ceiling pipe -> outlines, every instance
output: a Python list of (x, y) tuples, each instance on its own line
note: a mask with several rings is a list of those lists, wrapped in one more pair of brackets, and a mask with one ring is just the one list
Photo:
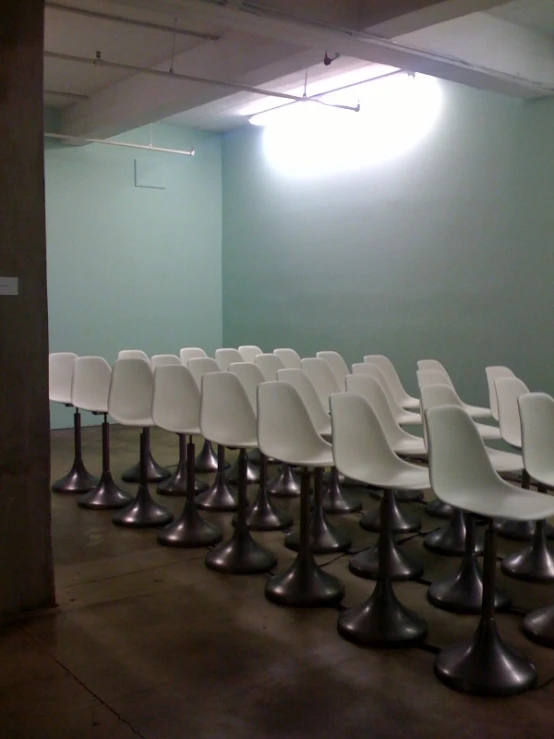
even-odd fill
[(184, 150), (153, 146), (152, 144), (146, 145), (92, 138), (45, 132), (43, 137), (60, 140), (99, 144), (137, 149), (150, 151), (189, 156), (195, 156), (195, 149)]
[(176, 26), (171, 26), (115, 15), (108, 13), (99, 12), (53, 2), (45, 1), (45, 7), (58, 11), (80, 15), (84, 17), (104, 20), (108, 21), (172, 34), (193, 37), (205, 40), (217, 41), (220, 38), (216, 35), (194, 31)]
[(282, 92), (273, 91), (261, 88), (228, 81), (217, 80), (165, 70), (160, 70), (124, 63), (105, 60), (99, 55), (95, 58), (83, 57), (76, 55), (45, 51), (44, 56), (48, 58), (97, 66), (122, 70), (134, 73), (146, 74), (154, 76), (217, 86), (264, 96), (275, 97), (296, 102), (312, 100), (326, 106), (358, 112), (361, 107), (338, 104), (331, 104), (317, 99), (317, 96), (311, 97), (298, 96)]

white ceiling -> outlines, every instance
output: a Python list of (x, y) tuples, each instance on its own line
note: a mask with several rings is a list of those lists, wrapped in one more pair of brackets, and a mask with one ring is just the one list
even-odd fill
[[(536, 97), (554, 93), (554, 0), (518, 0), (504, 4), (501, 0), (393, 0), (377, 6), (372, 0), (264, 0), (260, 2), (214, 2), (210, 0), (121, 0), (59, 0), (56, 4), (47, 2), (45, 26), (45, 103), (62, 109), (62, 132), (73, 135), (107, 137), (156, 120), (224, 132), (244, 123), (250, 114), (284, 103), (281, 99), (223, 86), (147, 74), (51, 57), (52, 52), (93, 61), (98, 52), (104, 61), (187, 75), (302, 96), (306, 72), (308, 96), (401, 69), (426, 73), (486, 89), (522, 97)], [(109, 19), (71, 13), (52, 5), (61, 5), (167, 26), (166, 31), (134, 26)], [(210, 39), (171, 33), (173, 28), (211, 35)], [(325, 52), (341, 55), (327, 67), (322, 63)], [(358, 97), (356, 87), (351, 89), (353, 105)]]

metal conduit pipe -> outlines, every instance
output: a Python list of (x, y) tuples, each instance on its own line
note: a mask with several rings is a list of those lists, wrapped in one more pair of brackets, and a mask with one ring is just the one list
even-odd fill
[(77, 141), (85, 143), (92, 143), (131, 148), (173, 154), (188, 156), (195, 156), (195, 149), (184, 150), (152, 146), (151, 144), (147, 145), (100, 139), (45, 132), (43, 137), (69, 141)]
[(112, 22), (158, 31), (179, 35), (194, 37), (201, 39), (215, 41), (219, 40), (219, 36), (211, 34), (199, 32), (174, 26), (165, 25), (111, 14), (107, 13), (89, 10), (77, 7), (54, 2), (47, 1), (45, 3), (45, 7), (55, 10), (79, 15), (90, 18), (105, 20)]

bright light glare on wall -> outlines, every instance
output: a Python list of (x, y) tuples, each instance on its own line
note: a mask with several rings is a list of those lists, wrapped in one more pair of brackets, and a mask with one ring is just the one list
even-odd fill
[(436, 123), (441, 109), (441, 87), (435, 78), (418, 75), (399, 74), (352, 89), (330, 94), (322, 98), (325, 102), (355, 105), (359, 96), (361, 111), (357, 113), (306, 101), (280, 107), (253, 117), (250, 122), (264, 127), (264, 150), (272, 166), (288, 176), (309, 177), (362, 168), (394, 159), (406, 153), (420, 142)]

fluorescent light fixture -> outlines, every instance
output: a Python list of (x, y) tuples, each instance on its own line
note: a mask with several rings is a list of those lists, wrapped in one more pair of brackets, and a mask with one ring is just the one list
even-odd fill
[(359, 96), (361, 110), (358, 114), (308, 101), (279, 107), (258, 116), (257, 125), (264, 125), (263, 140), (265, 154), (274, 168), (287, 175), (306, 178), (363, 168), (388, 161), (405, 154), (420, 142), (434, 127), (441, 109), (442, 93), (439, 81), (428, 76), (400, 74), (396, 76), (373, 80), (368, 84), (326, 95), (320, 98), (327, 103), (352, 105)]

